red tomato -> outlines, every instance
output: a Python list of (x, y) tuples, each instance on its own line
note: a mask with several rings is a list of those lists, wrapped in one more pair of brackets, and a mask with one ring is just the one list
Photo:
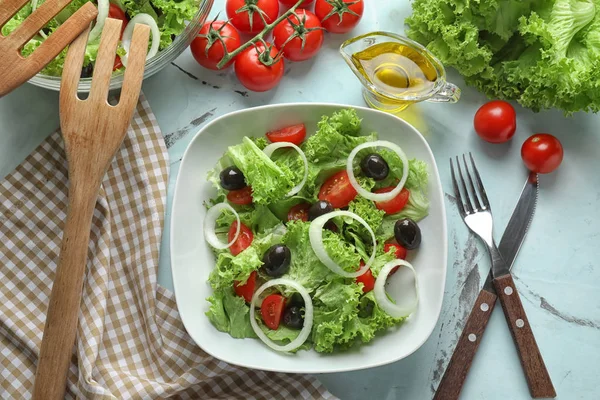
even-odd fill
[(113, 71), (115, 71), (123, 67), (123, 65), (120, 56), (116, 55), (114, 64), (113, 69)]
[(561, 142), (555, 137), (549, 134), (541, 133), (529, 137), (523, 144), (521, 151), (522, 158), (527, 168), (534, 172), (544, 174), (552, 172), (562, 163), (564, 153)]
[[(234, 68), (238, 80), (247, 88), (252, 91), (261, 92), (267, 91), (273, 89), (280, 81), (284, 73), (284, 59), (280, 58), (270, 66), (265, 65), (260, 61), (266, 55), (258, 53), (266, 52), (265, 47), (261, 42), (255, 46), (249, 48), (237, 56)], [(276, 57), (278, 53), (276, 46), (270, 46), (270, 57)]]
[(273, 30), (273, 39), (274, 43), (283, 53), (286, 58), (292, 61), (302, 61), (310, 59), (318, 53), (323, 44), (324, 36), (320, 21), (312, 12), (298, 8), (293, 15), (279, 23)]
[(129, 20), (126, 13), (117, 5), (110, 2), (109, 6), (108, 17), (110, 18), (117, 19), (122, 21), (120, 38), (122, 38), (125, 29)]
[[(240, 233), (236, 241), (229, 248), (232, 255), (236, 256), (244, 250), (250, 246), (253, 240), (253, 234), (250, 228), (245, 225), (242, 222), (240, 228)], [(231, 242), (235, 236), (237, 228), (237, 221), (234, 221), (231, 226), (228, 233), (228, 242)]]
[(306, 136), (306, 128), (304, 124), (298, 124), (283, 128), (278, 130), (272, 131), (266, 133), (267, 138), (272, 142), (289, 142), (295, 144), (299, 146), (304, 140)]
[[(247, 34), (258, 34), (265, 26), (258, 9), (262, 10), (264, 19), (269, 24), (276, 20), (279, 14), (279, 4), (278, 0), (255, 0), (251, 1), (243, 0), (226, 0), (226, 13), (232, 24), (241, 32)], [(247, 4), (255, 3), (249, 7), (251, 16), (249, 14)]]
[(310, 205), (306, 203), (301, 203), (294, 206), (289, 210), (287, 218), (288, 218), (288, 221), (299, 220), (304, 221), (308, 221), (308, 211), (310, 207)]
[(328, 31), (334, 33), (346, 33), (352, 30), (361, 20), (364, 10), (364, 4), (363, 0), (317, 0), (315, 6), (315, 13), (324, 28)]
[[(293, 6), (297, 3), (298, 0), (279, 0), (281, 4), (289, 8)], [(305, 8), (309, 7), (315, 1), (313, 0), (304, 0), (304, 2), (300, 4), (300, 7)]]
[(261, 305), (261, 312), (262, 318), (264, 322), (267, 327), (273, 330), (277, 330), (279, 326), (281, 319), (286, 299), (282, 296), (278, 294), (271, 294), (264, 299)]
[(242, 205), (247, 205), (251, 204), (253, 200), (252, 197), (252, 189), (249, 185), (243, 188), (238, 190), (232, 190), (228, 192), (227, 196), (227, 200), (233, 204)]
[(395, 243), (386, 243), (384, 246), (384, 252), (387, 253), (391, 251), (389, 250), (394, 250), (394, 254), (397, 259), (406, 259), (407, 253), (407, 249), (400, 245)]
[(351, 184), (347, 172), (344, 170), (335, 174), (326, 181), (322, 186), (319, 192), (318, 198), (329, 202), (334, 208), (341, 208), (345, 207), (357, 196), (357, 192)]
[[(356, 282), (358, 283), (362, 283), (363, 285), (363, 293), (367, 293), (374, 289), (375, 283), (375, 278), (374, 278), (370, 269), (366, 269), (368, 270), (362, 275), (356, 278)], [(363, 262), (361, 262), (361, 266), (365, 266)]]
[(491, 143), (503, 143), (509, 140), (513, 137), (516, 130), (516, 114), (514, 108), (508, 102), (497, 100), (486, 103), (480, 107), (476, 113), (474, 119), (474, 127), (476, 132), (482, 139)]
[(234, 281), (234, 290), (237, 296), (243, 297), (246, 302), (250, 303), (252, 299), (255, 290), (257, 273), (256, 271), (253, 271), (249, 277), (246, 283), (241, 285), (239, 281)]
[[(240, 47), (241, 43), (240, 35), (234, 26), (224, 21), (215, 21), (205, 23), (198, 34), (204, 36), (197, 36), (191, 43), (190, 48), (193, 56), (198, 63), (207, 69), (218, 70), (217, 65), (223, 58), (225, 54), (223, 44), (229, 53)], [(226, 68), (232, 64), (234, 60), (233, 59), (222, 67)]]
[[(394, 198), (388, 201), (375, 202), (376, 209), (383, 210), (387, 214), (395, 214), (401, 211), (405, 207), (408, 202), (410, 194), (409, 189), (403, 188), (399, 194)], [(388, 187), (380, 189), (373, 191), (376, 193), (387, 193), (392, 191), (396, 187)]]

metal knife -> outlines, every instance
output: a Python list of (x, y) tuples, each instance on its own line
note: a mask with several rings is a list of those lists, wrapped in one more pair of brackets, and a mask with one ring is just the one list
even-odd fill
[[(488, 322), (496, 303), (497, 295), (494, 288), (492, 271), (491, 269), (470, 313), (460, 338), (436, 392), (433, 400), (453, 400), (458, 399), (467, 375)], [(538, 183), (537, 174), (530, 173), (521, 193), (518, 201), (501, 239), (499, 250), (509, 268), (513, 266), (515, 260), (531, 222), (536, 207), (538, 194)]]

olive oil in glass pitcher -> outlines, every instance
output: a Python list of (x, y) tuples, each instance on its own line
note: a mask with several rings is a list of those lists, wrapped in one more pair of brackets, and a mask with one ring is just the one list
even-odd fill
[(419, 44), (407, 38), (395, 34), (384, 32), (374, 32), (351, 39), (343, 43), (340, 49), (342, 56), (363, 85), (363, 96), (370, 107), (393, 113), (400, 112), (413, 103), (422, 101), (447, 102), (452, 103), (457, 102), (460, 97), (460, 89), (456, 86), (447, 82), (444, 67), (429, 51)]

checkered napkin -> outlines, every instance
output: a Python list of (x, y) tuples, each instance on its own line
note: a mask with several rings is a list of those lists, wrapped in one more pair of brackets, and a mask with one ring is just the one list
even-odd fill
[[(268, 373), (234, 367), (211, 357), (195, 345), (184, 329), (172, 293), (157, 285), (157, 272), (166, 201), (168, 176), (168, 154), (155, 118), (142, 95), (126, 138), (104, 180), (93, 218), (83, 299), (79, 316), (78, 334), (70, 368), (67, 398), (106, 399), (150, 399), (171, 397), (185, 399), (296, 399), (333, 398), (315, 378), (305, 376)], [(30, 398), (52, 282), (57, 262), (67, 204), (67, 168), (60, 134), (55, 132), (13, 172), (0, 183), (0, 399), (25, 399)]]

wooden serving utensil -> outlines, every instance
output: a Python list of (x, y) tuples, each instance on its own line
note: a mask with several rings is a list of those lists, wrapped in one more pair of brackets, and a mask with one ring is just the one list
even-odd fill
[(109, 104), (108, 99), (109, 86), (115, 58), (115, 52), (120, 36), (121, 21), (108, 18), (103, 29), (98, 55), (93, 74), (91, 90), (88, 98), (84, 100), (78, 98), (77, 91), (89, 29), (78, 37), (69, 48), (63, 73), (60, 94), (60, 120), (68, 165), (69, 187), (68, 196), (69, 202), (58, 264), (50, 298), (36, 374), (33, 396), (34, 400), (58, 400), (64, 398), (68, 371), (76, 335), (93, 213), (102, 181), (106, 171), (123, 141), (138, 99), (141, 87), (150, 31), (148, 26), (138, 24), (135, 26), (119, 101), (115, 106)]
[[(96, 7), (90, 2), (86, 3), (57, 28), (33, 53), (26, 57), (21, 56), (21, 50), (27, 42), (39, 32), (47, 22), (67, 6), (73, 0), (47, 0), (29, 16), (12, 33), (7, 36), (0, 35), (0, 78), (0, 98), (32, 77), (41, 70), (51, 61), (70, 43), (88, 27), (98, 14)], [(0, 29), (26, 4), (31, 0), (0, 0)]]

